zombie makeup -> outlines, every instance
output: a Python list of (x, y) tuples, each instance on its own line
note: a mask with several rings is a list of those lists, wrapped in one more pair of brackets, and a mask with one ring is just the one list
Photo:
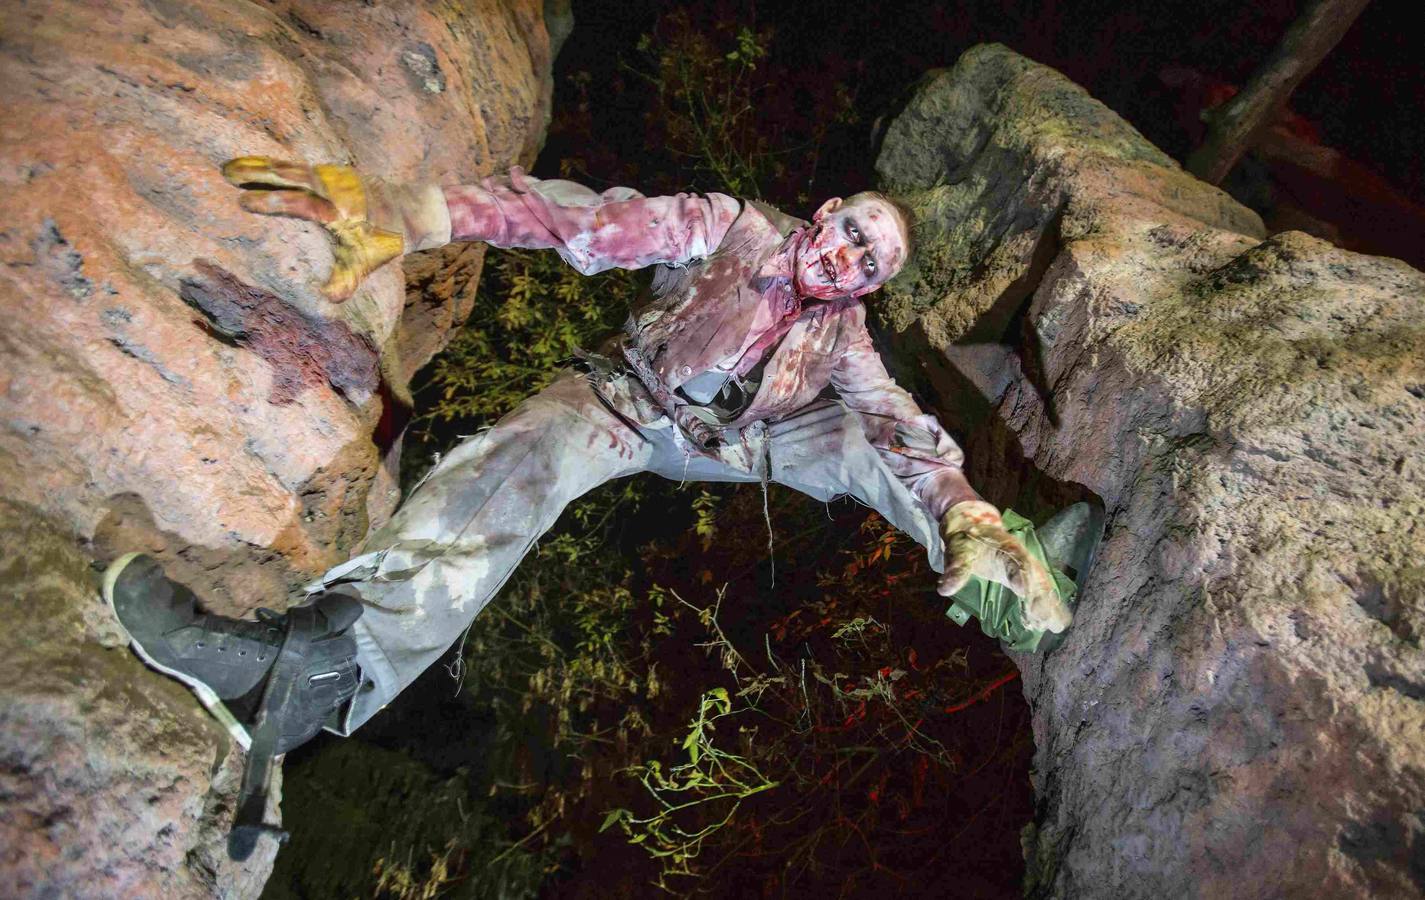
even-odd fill
[(801, 296), (828, 299), (848, 296), (859, 297), (871, 292), (899, 271), (905, 256), (906, 239), (899, 219), (889, 205), (873, 197), (844, 202), (837, 198), (827, 201), (814, 215), (811, 227), (801, 236), (793, 265), (794, 284)]

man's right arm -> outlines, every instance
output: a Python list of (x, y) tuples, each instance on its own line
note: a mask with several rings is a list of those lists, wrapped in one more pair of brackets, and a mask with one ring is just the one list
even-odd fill
[(741, 203), (730, 196), (715, 193), (704, 196), (684, 194), (648, 198), (629, 188), (615, 187), (601, 194), (570, 181), (537, 179), (526, 175), (516, 166), (507, 176), (487, 178), (481, 185), (443, 188), (451, 224), (451, 240), (479, 240), (496, 247), (552, 249), (582, 274), (592, 274), (612, 268), (634, 269), (661, 263), (681, 264), (710, 254), (720, 244), (741, 209)]

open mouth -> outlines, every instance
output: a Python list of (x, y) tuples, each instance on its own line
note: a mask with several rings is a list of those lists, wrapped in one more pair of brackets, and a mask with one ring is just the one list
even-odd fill
[(839, 283), (833, 268), (827, 259), (824, 253), (818, 253), (818, 257), (825, 277), (832, 285), (839, 288)]

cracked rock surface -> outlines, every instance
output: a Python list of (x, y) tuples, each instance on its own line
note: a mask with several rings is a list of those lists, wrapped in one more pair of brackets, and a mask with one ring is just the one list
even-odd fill
[(1025, 833), (1029, 897), (1419, 896), (1425, 889), (1425, 528), (1425, 317), (1425, 275), (1394, 259), (1357, 255), (1294, 231), (1266, 236), (1256, 215), (1188, 175), (1120, 119), (1059, 74), (998, 46), (980, 46), (926, 80), (887, 133), (877, 167), (885, 189), (908, 197), (919, 213), (917, 258), (879, 306), (884, 331), (910, 379), (965, 432), (973, 481), (1000, 503), (1047, 507), (1085, 490), (1106, 502), (1108, 531), (1066, 643), (1046, 657), (1019, 657), (1034, 721), (1037, 818)]
[(397, 427), (408, 412), (407, 381), (469, 313), (484, 253), (470, 246), (415, 255), (404, 266), (385, 266), (345, 305), (331, 305), (316, 292), (331, 262), (325, 239), (314, 224), (245, 214), (217, 168), (227, 158), (251, 154), (352, 165), (385, 178), (462, 183), (535, 159), (549, 114), (552, 54), (568, 27), (567, 5), (558, 2), (347, 4), (292, 0), (265, 3), (139, 0), (102, 3), (11, 4), (0, 17), (0, 80), (7, 96), (0, 143), (0, 438), (6, 619), (0, 765), (0, 882), (34, 896), (256, 896), (272, 865), (270, 845), (236, 872), (221, 851), (240, 760), (180, 687), (144, 669), (127, 651), (95, 596), (96, 572), (127, 550), (148, 551), (222, 614), (286, 604), (289, 592), (345, 557), (396, 502)]

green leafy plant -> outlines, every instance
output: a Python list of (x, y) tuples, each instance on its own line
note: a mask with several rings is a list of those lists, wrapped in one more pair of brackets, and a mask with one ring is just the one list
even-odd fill
[(404, 860), (389, 860), (385, 857), (379, 858), (372, 869), (377, 880), (374, 889), (375, 896), (384, 900), (434, 900), (448, 891), (451, 886), (460, 880), (452, 875), (453, 865), (452, 856), (456, 854), (458, 842), (452, 838), (441, 852), (430, 851), (430, 865), (422, 872), (408, 858)]
[(708, 489), (702, 488), (692, 503), (692, 507), (695, 517), (694, 529), (701, 541), (702, 545), (705, 550), (709, 548), (717, 534), (716, 519), (716, 509), (719, 497)]
[[(718, 722), (736, 716), (727, 689), (719, 687), (702, 694), (697, 713), (680, 745), (689, 760), (666, 768), (656, 759), (631, 766), (625, 772), (635, 777), (657, 804), (654, 812), (644, 817), (621, 807), (607, 813), (599, 831), (604, 831), (617, 823), (632, 844), (639, 845), (662, 864), (656, 885), (671, 892), (670, 876), (697, 874), (691, 866), (701, 852), (704, 842), (731, 821), (745, 799), (776, 787), (779, 783), (767, 777), (745, 756), (723, 749), (713, 740)], [(745, 729), (741, 729), (749, 744), (752, 740)], [(683, 818), (695, 815), (691, 826)]]
[(621, 326), (639, 289), (636, 273), (619, 269), (591, 277), (583, 276), (549, 251), (489, 250), (474, 307), (465, 325), (456, 332), (446, 350), (424, 371), (416, 387), (417, 405), (422, 411), (412, 424), (411, 437), (421, 449), (440, 449), (464, 428), (487, 426), (553, 380), (581, 348), (593, 348)]
[[(756, 26), (754, 9), (710, 23), (700, 21), (688, 7), (671, 9), (638, 43), (639, 59), (624, 69), (648, 85), (656, 100), (648, 125), (663, 134), (665, 148), (681, 165), (688, 166), (698, 187), (756, 199), (786, 192), (768, 189), (793, 182), (803, 187), (815, 171), (821, 144), (830, 128), (854, 120), (854, 95), (841, 83), (825, 97), (817, 97), (814, 115), (766, 115), (763, 108), (771, 104), (788, 112), (798, 108), (781, 95), (789, 73), (765, 66), (774, 37), (773, 28)], [(792, 198), (802, 203), (808, 198), (799, 190)]]

